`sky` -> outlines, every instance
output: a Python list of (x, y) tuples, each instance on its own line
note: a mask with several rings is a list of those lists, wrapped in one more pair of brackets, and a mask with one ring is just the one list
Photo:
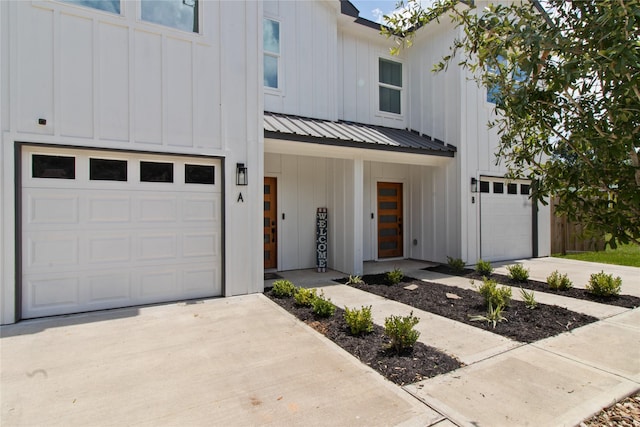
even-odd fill
[[(395, 10), (398, 0), (351, 0), (351, 3), (360, 11), (360, 17), (370, 20), (374, 22), (383, 23), (382, 17), (389, 14)], [(421, 0), (423, 7), (431, 3), (431, 0)]]

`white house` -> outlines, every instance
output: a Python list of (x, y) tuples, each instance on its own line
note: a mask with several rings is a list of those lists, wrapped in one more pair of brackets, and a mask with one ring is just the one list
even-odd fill
[[(159, 302), (262, 292), (264, 270), (308, 269), (316, 266), (315, 217), (317, 208), (328, 209), (328, 267), (346, 273), (361, 275), (364, 261), (406, 258), (444, 262), (449, 255), (470, 261), (547, 255), (549, 251), (549, 210), (534, 210), (526, 195), (528, 182), (506, 182), (504, 167), (493, 164), (496, 137), (485, 128), (492, 109), (485, 93), (456, 68), (435, 76), (428, 70), (445, 53), (456, 31), (445, 22), (421, 28), (414, 46), (397, 57), (389, 56), (389, 41), (347, 1), (79, 0), (0, 1), (1, 194), (0, 199), (0, 322), (4, 324), (29, 318)], [(471, 179), (478, 180), (478, 193), (471, 193)]]

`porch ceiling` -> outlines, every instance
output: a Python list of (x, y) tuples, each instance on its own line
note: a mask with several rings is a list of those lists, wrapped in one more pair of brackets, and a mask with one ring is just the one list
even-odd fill
[(450, 157), (454, 157), (456, 150), (455, 146), (447, 145), (440, 141), (417, 133), (413, 131), (342, 121), (334, 121), (315, 119), (269, 112), (264, 112), (264, 130), (265, 138), (280, 139), (327, 145), (400, 152)]

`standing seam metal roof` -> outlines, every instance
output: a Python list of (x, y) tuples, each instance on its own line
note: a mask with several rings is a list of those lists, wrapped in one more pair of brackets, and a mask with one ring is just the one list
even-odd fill
[(332, 121), (268, 112), (264, 112), (264, 129), (266, 138), (284, 139), (323, 144), (386, 150), (453, 157), (456, 151), (455, 147), (425, 135), (421, 135), (413, 131), (342, 121)]

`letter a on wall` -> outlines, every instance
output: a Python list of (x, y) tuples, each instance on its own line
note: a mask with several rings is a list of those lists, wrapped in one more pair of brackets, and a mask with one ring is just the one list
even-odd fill
[(327, 243), (328, 245), (327, 236), (328, 230), (327, 223), (328, 217), (327, 208), (317, 208), (316, 221), (316, 248), (317, 268), (317, 272), (326, 272), (327, 264)]

